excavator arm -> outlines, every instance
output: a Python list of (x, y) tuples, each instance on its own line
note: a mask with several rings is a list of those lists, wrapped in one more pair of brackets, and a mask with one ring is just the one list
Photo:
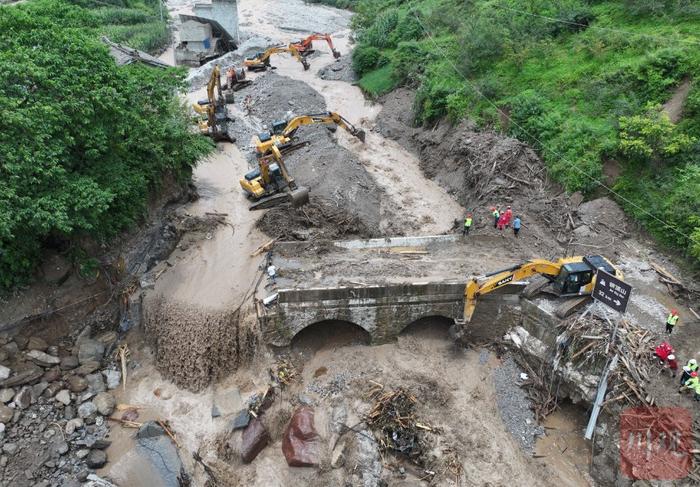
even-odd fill
[(326, 113), (302, 115), (294, 118), (289, 121), (281, 135), (287, 138), (291, 138), (299, 127), (304, 125), (321, 124), (328, 124), (332, 123), (340, 127), (349, 132), (352, 136), (356, 137), (363, 142), (365, 141), (365, 134), (364, 130), (356, 128), (352, 123), (336, 112), (326, 112)]
[[(324, 112), (326, 113), (303, 115), (295, 117), (288, 121), (284, 127), (280, 132), (273, 134), (268, 134), (265, 138), (261, 134), (254, 138), (254, 142), (257, 152), (262, 155), (268, 154), (273, 147), (277, 147), (284, 152), (297, 130), (302, 126), (306, 125), (321, 124), (334, 124), (342, 128), (347, 131), (353, 136), (364, 142), (366, 137), (364, 130), (356, 127), (341, 115), (335, 112)], [(292, 147), (298, 147), (301, 145), (296, 145)]]
[(477, 297), (491, 292), (512, 282), (528, 278), (535, 274), (549, 276), (553, 278), (560, 274), (562, 262), (553, 262), (541, 259), (536, 259), (524, 263), (483, 276), (488, 279), (479, 283), (479, 278), (475, 277), (468, 282), (465, 288), (464, 299), (465, 297), (463, 318), (465, 322), (470, 322), (476, 306)]
[(313, 41), (319, 40), (320, 41), (325, 40), (329, 46), (334, 58), (338, 59), (341, 55), (334, 47), (331, 36), (328, 34), (323, 34), (317, 33), (311, 35), (304, 39), (298, 42), (293, 44), (302, 55), (305, 56), (313, 52)]
[(303, 66), (305, 71), (309, 69), (309, 64), (302, 56), (299, 51), (294, 45), (290, 44), (288, 47), (280, 46), (274, 46), (259, 54), (255, 57), (244, 60), (244, 65), (250, 70), (266, 70), (270, 65), (270, 58), (273, 54), (288, 53), (300, 62)]

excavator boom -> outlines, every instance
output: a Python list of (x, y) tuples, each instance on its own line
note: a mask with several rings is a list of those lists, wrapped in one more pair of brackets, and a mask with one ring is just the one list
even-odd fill
[(356, 127), (341, 115), (335, 112), (325, 112), (325, 113), (301, 115), (293, 118), (285, 123), (283, 121), (284, 127), (273, 134), (260, 134), (254, 141), (258, 154), (268, 154), (272, 147), (277, 147), (282, 150), (290, 144), (295, 133), (301, 126), (317, 124), (334, 124), (342, 128), (361, 141), (365, 142), (366, 135), (364, 130)]
[(309, 64), (302, 56), (297, 48), (292, 44), (286, 47), (282, 46), (274, 46), (261, 53), (259, 53), (254, 57), (245, 59), (244, 64), (250, 71), (263, 71), (270, 67), (270, 57), (274, 54), (289, 53), (302, 64), (305, 70), (309, 70)]
[(313, 52), (313, 41), (319, 40), (320, 41), (325, 40), (329, 46), (334, 57), (337, 59), (341, 56), (340, 52), (335, 49), (330, 34), (324, 34), (316, 33), (311, 35), (304, 39), (292, 44), (299, 52), (303, 56), (307, 56)]

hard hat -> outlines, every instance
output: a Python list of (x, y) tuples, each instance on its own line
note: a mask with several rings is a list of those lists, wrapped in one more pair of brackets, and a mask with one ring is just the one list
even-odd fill
[(695, 372), (691, 372), (690, 376), (693, 377), (697, 377), (698, 375), (698, 373), (694, 371)]
[(496, 207), (491, 207), (491, 211), (495, 211), (496, 209)]
[(697, 363), (696, 359), (691, 359), (690, 358), (689, 363), (693, 365), (697, 364)]
[(507, 206), (508, 209), (512, 208), (510, 207), (512, 206)]
[(672, 354), (671, 354), (666, 357), (670, 360), (674, 360), (675, 358), (676, 357)]
[(672, 315), (678, 315), (678, 311), (675, 309), (674, 308), (671, 312)]

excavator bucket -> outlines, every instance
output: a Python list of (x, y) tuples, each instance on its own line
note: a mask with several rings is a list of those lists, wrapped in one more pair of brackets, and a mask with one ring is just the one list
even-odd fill
[(292, 207), (297, 208), (306, 205), (309, 201), (309, 192), (308, 188), (304, 187), (300, 187), (290, 192), (289, 195)]
[(362, 129), (357, 129), (353, 135), (359, 139), (360, 141), (364, 143), (365, 142), (366, 134), (364, 130)]
[(338, 50), (334, 49), (333, 49), (332, 53), (334, 58), (337, 59), (341, 57), (341, 53)]

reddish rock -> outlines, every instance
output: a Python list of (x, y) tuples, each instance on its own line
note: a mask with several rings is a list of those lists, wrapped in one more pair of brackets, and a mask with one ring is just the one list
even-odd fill
[(284, 455), (289, 466), (297, 466), (301, 467), (318, 465), (319, 449), (319, 438), (314, 426), (314, 412), (312, 408), (305, 406), (296, 410), (285, 430), (283, 435), (282, 448)]
[(73, 375), (67, 378), (68, 387), (72, 392), (77, 393), (84, 391), (88, 387), (88, 383), (86, 379), (82, 377)]
[(250, 463), (265, 447), (268, 443), (270, 438), (268, 433), (261, 421), (257, 418), (254, 418), (249, 424), (242, 433), (242, 437), (241, 454), (243, 462)]

